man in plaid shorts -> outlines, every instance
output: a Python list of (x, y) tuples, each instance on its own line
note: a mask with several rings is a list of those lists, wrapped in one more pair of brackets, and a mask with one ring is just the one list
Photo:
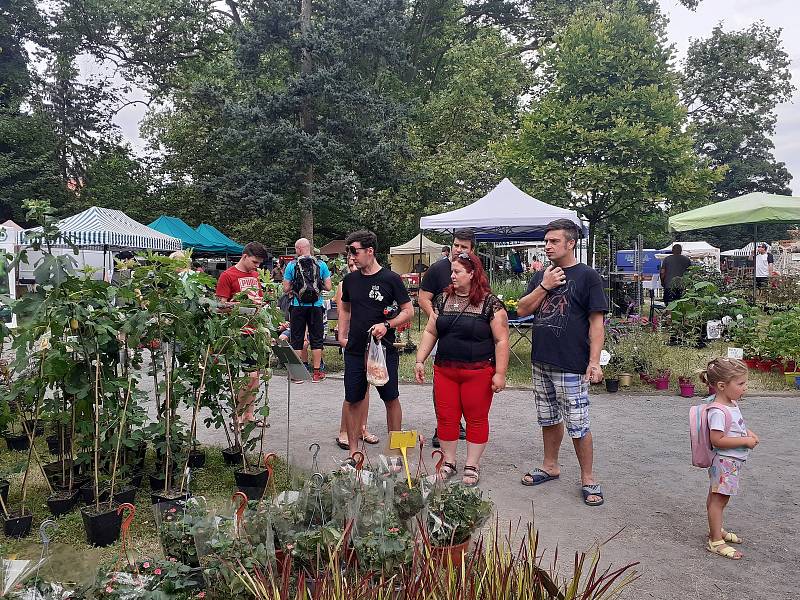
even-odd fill
[(589, 416), (589, 383), (599, 383), (604, 376), (599, 362), (604, 340), (604, 314), (608, 311), (603, 283), (598, 273), (576, 259), (575, 248), (582, 231), (569, 219), (559, 219), (548, 224), (545, 234), (545, 250), (550, 263), (546, 270), (535, 273), (530, 282), (526, 295), (519, 300), (518, 315), (523, 316), (533, 314), (532, 379), (539, 424), (542, 428), (544, 457), (541, 467), (533, 469), (523, 476), (522, 483), (531, 487), (560, 477), (559, 452), (565, 426), (572, 440), (581, 470), (582, 495), (587, 506), (603, 505), (603, 492), (593, 473), (593, 448)]

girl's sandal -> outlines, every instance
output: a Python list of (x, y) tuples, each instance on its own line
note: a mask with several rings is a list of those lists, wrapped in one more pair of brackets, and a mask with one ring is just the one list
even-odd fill
[(463, 474), (462, 483), (467, 487), (473, 487), (477, 486), (480, 480), (480, 468), (469, 465), (465, 465), (463, 470)]
[[(725, 542), (729, 543), (740, 544), (744, 541), (736, 534), (732, 532), (728, 532), (723, 529), (722, 532), (722, 538)], [(708, 534), (710, 540), (710, 531)]]
[(742, 558), (742, 553), (727, 545), (726, 544), (725, 540), (714, 541), (708, 540), (706, 549), (711, 552), (732, 560), (738, 560)]
[(444, 462), (438, 473), (439, 481), (444, 482), (449, 481), (453, 476), (457, 474), (457, 469), (455, 463)]

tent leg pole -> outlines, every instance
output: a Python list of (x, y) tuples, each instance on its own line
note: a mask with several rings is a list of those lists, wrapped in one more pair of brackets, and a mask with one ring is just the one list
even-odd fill
[(753, 224), (753, 277), (752, 281), (753, 285), (753, 305), (755, 306), (757, 302), (757, 290), (756, 269), (757, 243), (757, 224)]
[(419, 251), (420, 249), (419, 260), (420, 266), (418, 269), (417, 302), (418, 308), (418, 331), (422, 330), (421, 329), (421, 316), (422, 310), (421, 306), (419, 302), (419, 296), (421, 291), (422, 271), (422, 266), (421, 268), (422, 260), (423, 249), (422, 234), (422, 228), (419, 231)]

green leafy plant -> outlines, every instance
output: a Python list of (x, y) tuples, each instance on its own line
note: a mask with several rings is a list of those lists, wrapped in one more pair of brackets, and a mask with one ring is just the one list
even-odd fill
[(484, 499), (480, 490), (476, 488), (470, 488), (457, 484), (450, 484), (435, 492), (428, 508), (427, 529), (432, 544), (436, 546), (458, 545), (468, 540), (474, 532), (484, 524), (491, 514), (493, 507), (492, 502)]

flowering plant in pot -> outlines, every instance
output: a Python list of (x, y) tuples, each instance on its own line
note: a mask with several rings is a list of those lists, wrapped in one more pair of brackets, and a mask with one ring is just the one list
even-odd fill
[(132, 598), (147, 600), (186, 600), (205, 597), (195, 572), (192, 568), (172, 558), (173, 559), (146, 559), (111, 571), (101, 569), (91, 590), (92, 598), (99, 600), (128, 600)]
[(428, 509), (426, 524), (427, 535), (433, 548), (441, 548), (444, 553), (451, 553), (454, 563), (462, 560), (474, 532), (482, 526), (490, 516), (493, 509), (493, 502), (483, 499), (481, 491), (477, 488), (470, 488), (457, 484), (450, 484), (437, 489), (433, 494)]
[(797, 371), (800, 360), (800, 307), (796, 307), (788, 311), (775, 315), (767, 327), (766, 336), (766, 345), (773, 356), (780, 356), (783, 360), (781, 366), (788, 383), (792, 384)]

